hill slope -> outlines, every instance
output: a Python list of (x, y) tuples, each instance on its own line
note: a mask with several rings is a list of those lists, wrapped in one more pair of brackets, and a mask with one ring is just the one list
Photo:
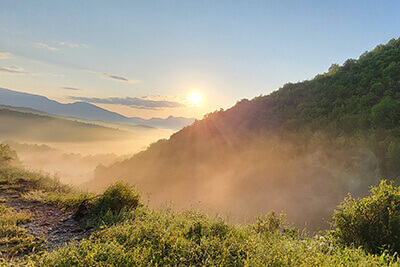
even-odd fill
[(122, 123), (138, 125), (143, 125), (160, 128), (178, 130), (194, 122), (194, 118), (189, 118), (175, 117), (171, 116), (165, 119), (157, 118), (146, 119), (135, 117), (130, 118), (117, 113), (109, 111), (92, 104), (85, 102), (76, 102), (67, 104), (63, 104), (43, 96), (32, 94), (19, 92), (3, 88), (0, 88), (0, 105), (12, 106), (18, 109), (24, 108), (38, 110), (31, 113), (39, 113), (36, 111), (40, 111), (51, 114), (66, 117), (71, 117), (92, 120), (116, 123)]
[(271, 213), (259, 218), (252, 224), (234, 225), (218, 218), (191, 211), (177, 213), (170, 210), (153, 210), (142, 204), (139, 195), (128, 186), (121, 183), (116, 184), (97, 196), (81, 192), (39, 173), (33, 173), (17, 167), (0, 165), (0, 221), (1, 263), (5, 266), (207, 266), (335, 266), (339, 265), (352, 266), (365, 266), (398, 265), (398, 257), (385, 253), (381, 255), (372, 255), (360, 248), (346, 247), (330, 234), (311, 238), (304, 236), (286, 222), (284, 216)]
[(50, 116), (22, 112), (6, 109), (0, 109), (0, 139), (4, 140), (9, 139), (21, 141), (44, 142), (81, 142), (107, 140), (124, 140), (130, 138), (132, 134), (125, 131), (118, 130), (97, 125), (58, 118)]
[(92, 186), (104, 186), (117, 179), (122, 179), (138, 185), (141, 190), (152, 193), (152, 203), (161, 203), (167, 199), (172, 200), (177, 207), (199, 204), (201, 207), (246, 218), (260, 212), (264, 213), (272, 209), (287, 211), (289, 219), (301, 227), (306, 221), (311, 231), (323, 226), (323, 218), (328, 219), (334, 208), (348, 192), (357, 195), (365, 195), (370, 185), (376, 184), (381, 176), (394, 178), (400, 175), (400, 123), (400, 40), (393, 39), (386, 45), (380, 45), (371, 52), (363, 54), (358, 60), (349, 59), (341, 66), (333, 64), (327, 73), (316, 76), (313, 80), (292, 84), (287, 84), (272, 94), (238, 102), (233, 108), (208, 114), (204, 119), (176, 133), (167, 141), (159, 141), (147, 150), (126, 161), (112, 165), (108, 168), (98, 168)]

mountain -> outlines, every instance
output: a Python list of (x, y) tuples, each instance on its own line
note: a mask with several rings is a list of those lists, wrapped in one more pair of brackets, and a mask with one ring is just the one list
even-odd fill
[(84, 102), (77, 102), (70, 104), (63, 104), (43, 96), (13, 91), (8, 89), (0, 88), (0, 104), (18, 107), (25, 107), (34, 109), (61, 116), (82, 118), (92, 120), (108, 121), (117, 122), (121, 122), (127, 119), (126, 117), (114, 112), (111, 112), (94, 105)]
[(32, 109), (55, 115), (66, 117), (71, 117), (99, 121), (118, 123), (124, 123), (138, 125), (143, 125), (162, 128), (178, 130), (194, 122), (194, 119), (177, 117), (179, 118), (171, 116), (166, 119), (154, 118), (148, 120), (136, 117), (132, 118), (129, 118), (118, 113), (109, 111), (92, 104), (85, 102), (76, 102), (67, 104), (63, 104), (43, 96), (32, 94), (19, 92), (3, 88), (0, 88), (0, 105), (4, 105), (16, 107), (23, 107)]
[(144, 192), (151, 193), (151, 202), (155, 205), (171, 201), (175, 207), (195, 206), (244, 219), (273, 210), (286, 210), (289, 219), (302, 228), (306, 222), (309, 230), (328, 228), (325, 223), (336, 206), (349, 192), (354, 196), (364, 196), (371, 185), (376, 184), (382, 177), (396, 180), (400, 175), (400, 40), (393, 39), (385, 45), (379, 45), (373, 51), (364, 53), (358, 60), (349, 59), (341, 66), (333, 64), (326, 73), (318, 75), (313, 79), (293, 84), (289, 83), (273, 93), (250, 100), (243, 99), (230, 109), (207, 114), (204, 119), (196, 122), (171, 136), (169, 140), (161, 140), (130, 159), (105, 167), (97, 167), (94, 181), (87, 186), (103, 187), (119, 179), (135, 184)]
[(189, 118), (169, 116), (169, 117), (165, 119), (160, 118), (142, 119), (144, 118), (134, 117), (129, 118), (129, 122), (132, 124), (141, 125), (145, 125), (154, 127), (158, 128), (167, 129), (179, 130), (184, 127), (192, 124), (195, 120), (196, 119), (190, 118)]
[(80, 142), (120, 140), (126, 140), (132, 137), (132, 133), (102, 126), (49, 116), (22, 112), (8, 109), (0, 108), (0, 140), (11, 140), (37, 142)]

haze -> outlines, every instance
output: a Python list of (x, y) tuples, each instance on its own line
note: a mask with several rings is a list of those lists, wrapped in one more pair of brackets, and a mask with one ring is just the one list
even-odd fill
[(7, 143), (17, 152), (22, 165), (47, 172), (64, 182), (92, 191), (101, 190), (113, 182), (124, 180), (136, 186), (153, 207), (167, 204), (177, 209), (196, 208), (244, 222), (272, 210), (287, 211), (289, 220), (312, 231), (328, 228), (326, 222), (334, 209), (347, 193), (362, 196), (385, 175), (390, 178), (399, 177), (398, 118), (385, 119), (397, 112), (386, 112), (390, 108), (398, 106), (398, 86), (400, 67), (394, 55), (399, 55), (397, 50), (381, 53), (396, 46), (400, 21), (398, 1), (193, 1), (24, 1), (2, 0), (0, 12), (0, 143)]

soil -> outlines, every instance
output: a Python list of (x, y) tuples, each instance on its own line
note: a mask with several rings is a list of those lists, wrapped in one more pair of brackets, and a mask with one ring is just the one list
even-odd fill
[(81, 228), (76, 220), (74, 220), (73, 216), (64, 212), (56, 206), (35, 201), (26, 201), (21, 198), (19, 193), (9, 193), (3, 192), (0, 194), (0, 198), (4, 198), (8, 201), (4, 204), (13, 208), (17, 211), (28, 211), (32, 214), (33, 220), (30, 222), (21, 226), (29, 230), (30, 234), (36, 237), (44, 237), (47, 242), (47, 249), (50, 250), (60, 247), (71, 241), (78, 241), (84, 238), (88, 238), (90, 234), (87, 230)]

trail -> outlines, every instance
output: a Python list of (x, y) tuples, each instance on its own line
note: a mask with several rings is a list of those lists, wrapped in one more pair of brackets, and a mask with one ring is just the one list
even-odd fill
[(13, 208), (17, 211), (28, 211), (32, 214), (33, 220), (30, 222), (19, 226), (26, 228), (30, 234), (36, 237), (44, 237), (46, 241), (47, 250), (51, 250), (62, 246), (70, 241), (78, 241), (85, 237), (89, 237), (89, 231), (83, 229), (79, 226), (78, 222), (73, 219), (71, 215), (64, 212), (56, 206), (35, 201), (27, 201), (21, 198), (21, 194), (18, 192), (8, 193), (4, 191), (0, 193), (0, 197), (7, 200), (5, 205)]

